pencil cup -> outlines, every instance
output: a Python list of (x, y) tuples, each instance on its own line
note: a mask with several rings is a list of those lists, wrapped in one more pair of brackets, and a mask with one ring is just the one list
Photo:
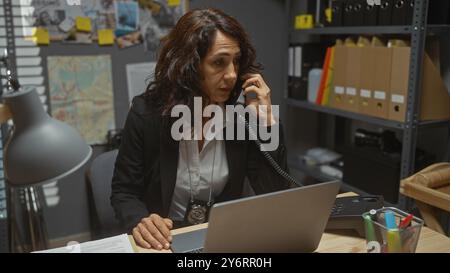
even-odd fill
[(372, 210), (363, 214), (362, 216), (364, 220), (365, 227), (367, 253), (415, 253), (421, 229), (424, 221), (396, 208), (390, 207), (386, 207), (378, 210)]

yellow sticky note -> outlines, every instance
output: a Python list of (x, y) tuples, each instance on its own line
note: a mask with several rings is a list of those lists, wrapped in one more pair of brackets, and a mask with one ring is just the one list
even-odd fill
[(75, 23), (77, 32), (78, 31), (90, 32), (92, 28), (91, 25), (91, 19), (88, 17), (76, 17), (76, 21)]
[(173, 6), (171, 7), (175, 6), (179, 6), (181, 4), (181, 0), (167, 0), (168, 6)]
[(98, 31), (98, 44), (101, 45), (112, 45), (114, 42), (114, 37), (113, 30), (111, 29), (101, 29), (99, 30)]
[(313, 15), (309, 14), (305, 14), (303, 15), (299, 15), (295, 17), (295, 29), (302, 29), (313, 28)]
[(37, 44), (43, 44), (48, 45), (49, 43), (49, 33), (47, 29), (45, 28), (35, 28), (33, 31), (33, 38), (32, 36), (33, 41)]

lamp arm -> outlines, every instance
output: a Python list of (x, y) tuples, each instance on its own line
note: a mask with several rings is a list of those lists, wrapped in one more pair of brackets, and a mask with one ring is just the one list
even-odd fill
[(0, 124), (7, 122), (11, 117), (12, 119), (12, 114), (8, 106), (4, 104), (0, 104)]

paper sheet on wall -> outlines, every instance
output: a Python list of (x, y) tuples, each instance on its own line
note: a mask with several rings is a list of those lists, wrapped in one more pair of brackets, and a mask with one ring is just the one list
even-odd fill
[(35, 253), (134, 253), (133, 248), (130, 242), (127, 234), (124, 234), (116, 236), (107, 238), (94, 241), (91, 241), (79, 244), (79, 243), (69, 244), (65, 247), (56, 248), (47, 250), (32, 252)]
[(142, 94), (145, 90), (147, 86), (154, 78), (154, 73), (156, 62), (148, 62), (146, 63), (141, 63), (127, 64), (126, 67), (127, 74), (128, 92), (129, 101), (130, 105), (134, 96)]
[(48, 69), (49, 87), (52, 116), (62, 121), (67, 123), (78, 131), (83, 138), (90, 144), (101, 144), (106, 143), (107, 131), (115, 128), (112, 78), (111, 57), (108, 55), (95, 55), (93, 56), (51, 56), (47, 58)]

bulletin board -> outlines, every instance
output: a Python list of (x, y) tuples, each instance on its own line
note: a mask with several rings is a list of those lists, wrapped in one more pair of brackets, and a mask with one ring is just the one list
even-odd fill
[(45, 107), (52, 116), (67, 123), (79, 131), (83, 138), (91, 145), (105, 144), (108, 130), (122, 128), (133, 96), (140, 94), (152, 78), (160, 39), (168, 33), (178, 20), (188, 9), (188, 0), (171, 0), (12, 0), (12, 12), (13, 16), (17, 72), (20, 84), (38, 86), (38, 92)]

